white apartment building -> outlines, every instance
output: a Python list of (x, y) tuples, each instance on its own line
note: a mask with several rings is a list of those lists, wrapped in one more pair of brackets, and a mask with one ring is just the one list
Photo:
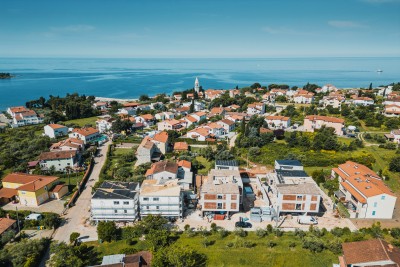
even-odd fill
[(135, 221), (138, 217), (139, 203), (138, 205), (139, 195), (139, 183), (127, 182), (106, 181), (102, 183), (93, 195), (91, 201), (91, 220), (95, 221), (96, 223), (100, 221)]
[(151, 215), (159, 215), (166, 218), (171, 219), (177, 219), (182, 218), (183, 210), (183, 192), (182, 192), (177, 179), (159, 182), (156, 180), (144, 180), (140, 189), (139, 201), (140, 209), (140, 215), (142, 218)]
[(333, 168), (331, 174), (333, 178), (339, 178), (339, 190), (334, 193), (336, 197), (345, 204), (349, 211), (351, 218), (385, 219), (392, 219), (393, 213), (397, 197), (395, 195), (384, 183), (382, 179), (372, 170), (365, 166), (348, 160), (347, 162), (338, 166), (338, 168)]
[(265, 121), (266, 121), (270, 129), (285, 129), (290, 127), (291, 123), (290, 117), (280, 116), (271, 116), (273, 115), (265, 117)]
[(20, 107), (11, 107), (7, 109), (7, 113), (11, 115), (12, 117), (13, 122), (12, 127), (18, 127), (28, 125), (39, 124), (43, 122), (43, 118), (42, 116), (38, 116), (36, 112), (32, 110), (26, 108), (22, 106), (18, 106)]
[(49, 124), (45, 126), (44, 127), (44, 133), (45, 135), (51, 137), (49, 138), (54, 138), (67, 135), (68, 133), (68, 127), (58, 124)]
[(78, 160), (77, 153), (76, 149), (71, 151), (60, 151), (42, 152), (39, 157), (38, 159), (42, 170), (50, 170), (53, 166), (56, 170), (54, 171), (65, 172), (67, 168), (74, 168), (78, 166)]
[(84, 141), (85, 144), (87, 144), (94, 141), (98, 138), (100, 134), (98, 130), (94, 128), (90, 127), (86, 128), (75, 128), (69, 135), (69, 137), (71, 137), (79, 139), (83, 141)]

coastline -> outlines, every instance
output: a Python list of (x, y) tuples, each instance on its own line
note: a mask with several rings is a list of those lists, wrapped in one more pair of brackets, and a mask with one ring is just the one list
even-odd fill
[(95, 96), (95, 100), (100, 101), (109, 101), (126, 102), (138, 102), (139, 100), (140, 99), (131, 98), (127, 98), (125, 99), (117, 98), (101, 97)]

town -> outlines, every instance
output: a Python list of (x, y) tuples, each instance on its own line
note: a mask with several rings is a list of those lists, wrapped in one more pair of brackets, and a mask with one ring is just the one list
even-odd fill
[[(0, 190), (0, 236), (4, 253), (0, 255), (0, 263), (12, 262), (16, 266), (128, 266), (133, 262), (138, 266), (234, 266), (245, 265), (262, 266), (264, 261), (271, 261), (280, 266), (399, 266), (400, 258), (400, 83), (366, 88), (338, 88), (331, 84), (321, 86), (308, 83), (302, 87), (275, 84), (263, 85), (255, 83), (248, 87), (229, 89), (204, 89), (196, 76), (193, 88), (171, 94), (143, 95), (135, 101), (71, 94), (28, 101), (25, 105), (10, 107), (0, 115), (0, 173), (2, 186)], [(301, 265), (290, 265), (289, 261), (301, 261)], [(292, 256), (288, 257), (285, 251), (290, 251)]]

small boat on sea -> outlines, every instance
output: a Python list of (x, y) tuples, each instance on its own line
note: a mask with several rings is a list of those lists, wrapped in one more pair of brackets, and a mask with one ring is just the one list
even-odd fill
[(378, 69), (377, 72), (379, 72), (379, 73), (384, 71), (380, 70), (382, 69)]

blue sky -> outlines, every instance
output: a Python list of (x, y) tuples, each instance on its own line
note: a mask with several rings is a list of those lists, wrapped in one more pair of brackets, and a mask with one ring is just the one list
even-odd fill
[(47, 1), (16, 0), (2, 2), (0, 13), (0, 57), (271, 57), (346, 56), (400, 56), (400, 0), (242, 0), (204, 0), (200, 1), (190, 0), (131, 1), (125, 0)]

